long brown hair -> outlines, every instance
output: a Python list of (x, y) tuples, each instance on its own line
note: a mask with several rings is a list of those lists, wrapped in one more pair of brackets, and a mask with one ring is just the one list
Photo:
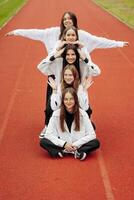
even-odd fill
[(60, 126), (62, 131), (64, 132), (65, 130), (64, 124), (65, 118), (65, 113), (66, 109), (64, 104), (64, 100), (66, 93), (69, 93), (73, 96), (75, 103), (73, 110), (74, 117), (75, 127), (75, 131), (79, 131), (80, 129), (80, 117), (79, 106), (78, 97), (76, 92), (74, 88), (70, 87), (68, 88), (67, 88), (63, 91), (62, 96), (62, 100), (60, 112)]
[(63, 41), (64, 41), (64, 38), (68, 30), (73, 30), (75, 33), (77, 38), (75, 39), (78, 40), (79, 40), (78, 29), (74, 26), (70, 26), (66, 28), (65, 28), (60, 39)]
[[(63, 92), (65, 88), (69, 87), (73, 87), (76, 91), (77, 92), (80, 82), (79, 74), (75, 66), (76, 65), (70, 64), (66, 65), (67, 66), (63, 69), (62, 73), (61, 84), (61, 92)], [(66, 83), (64, 79), (64, 75), (66, 70), (70, 70), (72, 72), (74, 79), (74, 80), (71, 86)]]
[(72, 20), (73, 24), (74, 27), (78, 28), (77, 22), (77, 18), (75, 14), (72, 12), (68, 11), (64, 13), (61, 19), (60, 28), (60, 34), (59, 39), (61, 39), (63, 32), (66, 27), (65, 28), (63, 21), (64, 21), (64, 17), (67, 13), (69, 15)]

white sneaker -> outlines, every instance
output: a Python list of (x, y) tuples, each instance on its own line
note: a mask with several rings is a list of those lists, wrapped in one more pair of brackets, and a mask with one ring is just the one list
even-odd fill
[(45, 137), (45, 133), (46, 133), (47, 126), (45, 126), (41, 132), (39, 136), (39, 139), (41, 139)]
[(77, 149), (74, 154), (74, 158), (76, 159), (79, 158), (80, 154), (81, 153), (78, 153)]
[(75, 159), (78, 159), (82, 161), (83, 159), (84, 161), (87, 155), (85, 152), (84, 152), (79, 153), (76, 149), (74, 156)]
[(79, 159), (81, 160), (81, 161), (86, 159), (87, 154), (84, 152), (82, 152)]
[(63, 152), (58, 152), (58, 156), (61, 158), (63, 158), (65, 156), (61, 153)]

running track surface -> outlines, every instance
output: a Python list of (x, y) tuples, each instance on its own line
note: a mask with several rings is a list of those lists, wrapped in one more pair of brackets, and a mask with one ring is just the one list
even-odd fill
[[(97, 6), (92, 1), (84, 0), (73, 0), (69, 1), (63, 0), (51, 0), (47, 1), (43, 0), (29, 0), (28, 2), (18, 14), (0, 31), (0, 87), (1, 91), (0, 104), (0, 200), (27, 200), (31, 199), (36, 200), (90, 200), (132, 200), (134, 197), (133, 187), (134, 181), (133, 177), (134, 173), (133, 167), (134, 165), (133, 153), (134, 149), (134, 130), (133, 126), (134, 114), (134, 53), (134, 34), (133, 30), (126, 26)], [(78, 17), (79, 27), (93, 34), (119, 40), (125, 40), (130, 42), (130, 47), (104, 50), (97, 50), (92, 53), (92, 60), (101, 67), (102, 72), (101, 76), (95, 79), (95, 83), (90, 90), (90, 101), (94, 112), (93, 119), (97, 127), (97, 135), (101, 142), (101, 148), (95, 152), (83, 162), (69, 157), (62, 159), (53, 159), (48, 156), (47, 152), (43, 151), (39, 146), (38, 136), (44, 125), (44, 105), (46, 82), (47, 78), (38, 71), (36, 67), (40, 60), (46, 56), (46, 51), (41, 43), (20, 37), (4, 37), (4, 34), (17, 28), (44, 28), (59, 25), (61, 15), (68, 10), (75, 12)]]

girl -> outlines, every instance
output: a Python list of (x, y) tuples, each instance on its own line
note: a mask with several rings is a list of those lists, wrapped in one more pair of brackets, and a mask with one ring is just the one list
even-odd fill
[[(54, 27), (43, 29), (18, 29), (10, 32), (5, 35), (9, 36), (13, 35), (18, 36), (22, 36), (31, 39), (40, 41), (43, 43), (47, 50), (48, 54), (52, 51), (58, 39), (61, 39), (61, 37), (65, 28), (73, 25), (74, 26), (77, 28), (78, 28), (77, 22), (77, 18), (75, 14), (69, 11), (64, 13), (61, 19), (60, 27)], [(112, 48), (128, 46), (128, 42), (111, 40), (103, 37), (98, 37), (91, 34), (83, 30), (79, 30), (78, 32), (80, 41), (83, 42), (89, 53), (91, 53), (94, 49), (99, 48)]]
[(41, 147), (42, 147), (47, 150), (50, 155), (54, 157), (63, 157), (65, 152), (66, 153), (70, 153), (74, 154), (74, 157), (81, 160), (84, 160), (89, 153), (94, 150), (98, 148), (99, 148), (100, 144), (98, 139), (96, 139), (96, 135), (93, 128), (91, 124), (91, 122), (86, 112), (80, 109), (77, 95), (74, 89), (72, 88), (66, 88), (63, 93), (62, 96), (62, 101), (61, 108), (55, 111), (54, 112), (51, 118), (46, 131), (45, 138), (41, 139), (40, 143)]

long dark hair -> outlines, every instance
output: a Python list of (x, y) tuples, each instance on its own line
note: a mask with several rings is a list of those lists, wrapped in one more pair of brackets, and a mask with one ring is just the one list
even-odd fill
[(65, 47), (65, 49), (61, 56), (63, 59), (63, 70), (64, 68), (67, 64), (69, 64), (66, 59), (66, 56), (69, 49), (70, 51), (70, 49), (74, 51), (76, 56), (76, 59), (74, 63), (73, 63), (75, 66), (79, 74), (79, 78), (81, 79), (80, 66), (80, 56), (77, 49), (79, 47), (75, 44), (67, 44)]
[(64, 104), (64, 100), (66, 93), (70, 93), (74, 98), (75, 103), (73, 111), (74, 117), (75, 127), (75, 131), (79, 131), (80, 129), (80, 119), (79, 104), (77, 94), (74, 88), (70, 87), (68, 88), (67, 88), (63, 91), (62, 96), (62, 100), (60, 112), (60, 126), (62, 131), (64, 132), (65, 130), (64, 124), (65, 118), (65, 113), (66, 109)]
[(79, 74), (74, 64), (68, 64), (63, 70), (62, 74), (61, 87), (61, 91), (62, 93), (65, 89), (66, 88), (71, 86), (69, 85), (67, 84), (64, 79), (64, 75), (66, 70), (70, 70), (72, 72), (74, 79), (73, 84), (72, 82), (71, 88), (72, 86), (75, 90), (77, 92), (80, 82)]
[(72, 20), (73, 24), (73, 27), (74, 25), (77, 29), (78, 27), (77, 23), (77, 19), (76, 15), (72, 12), (68, 11), (64, 13), (61, 19), (60, 28), (60, 32), (59, 39), (61, 39), (63, 32), (66, 27), (65, 28), (63, 21), (64, 21), (64, 17), (66, 14), (70, 14), (69, 15)]

